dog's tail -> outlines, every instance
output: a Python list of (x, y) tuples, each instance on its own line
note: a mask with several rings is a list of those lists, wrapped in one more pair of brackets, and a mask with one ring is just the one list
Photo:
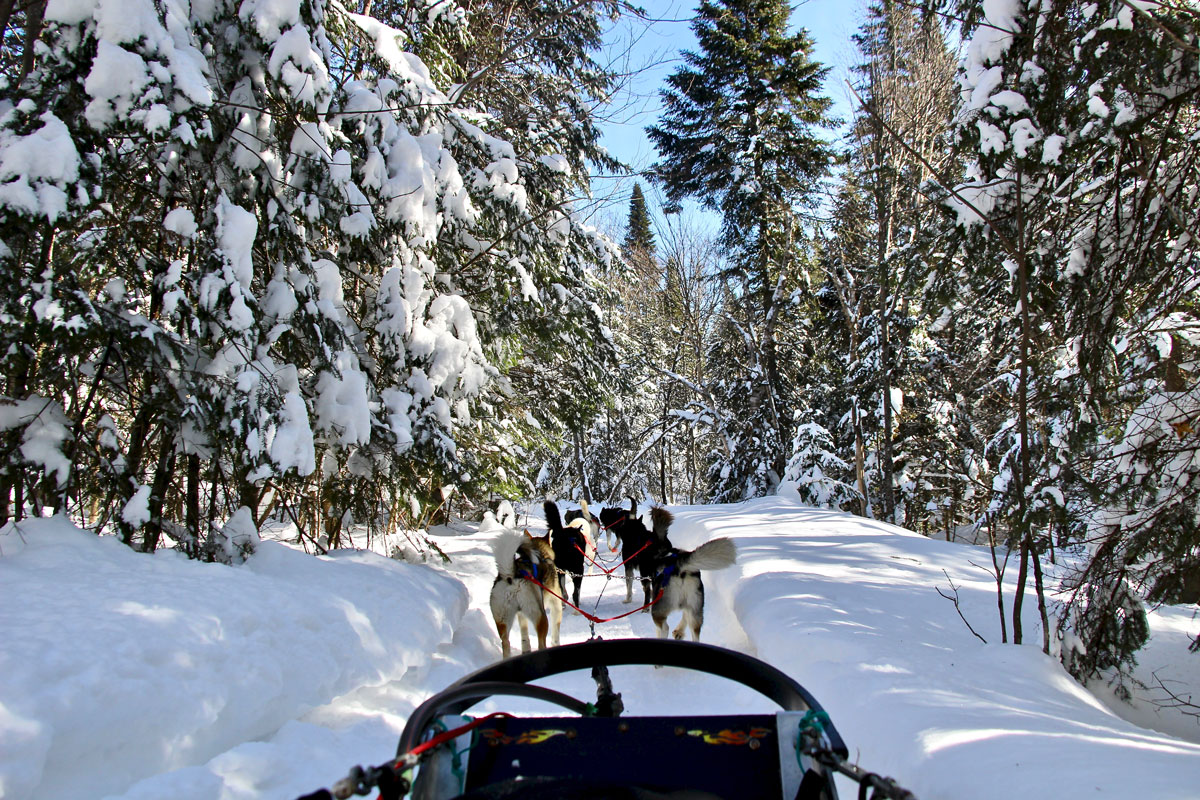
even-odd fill
[(736, 547), (732, 539), (721, 537), (705, 543), (690, 553), (682, 555), (679, 561), (679, 569), (689, 571), (720, 569), (733, 565), (736, 560)]
[(554, 531), (558, 531), (563, 528), (561, 515), (556, 503), (550, 500), (546, 500), (543, 505), (545, 517), (549, 530)]
[(659, 506), (656, 506), (651, 509), (652, 530), (656, 538), (662, 539), (667, 535), (667, 530), (673, 521), (673, 515), (666, 509)]
[(583, 518), (590, 522), (593, 518), (588, 507), (587, 501), (581, 498), (580, 502)]
[(504, 578), (515, 577), (515, 562), (518, 551), (526, 539), (524, 535), (511, 530), (507, 530), (499, 535), (493, 542), (493, 550), (499, 577)]

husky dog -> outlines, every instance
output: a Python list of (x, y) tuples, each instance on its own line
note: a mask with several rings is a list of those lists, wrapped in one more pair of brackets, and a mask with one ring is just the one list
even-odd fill
[(656, 506), (651, 512), (655, 542), (650, 549), (654, 551), (653, 592), (656, 597), (661, 593), (661, 597), (650, 609), (660, 639), (667, 637), (668, 615), (677, 610), (682, 610), (682, 618), (672, 634), (675, 639), (683, 639), (685, 627), (691, 627), (693, 641), (698, 641), (703, 620), (704, 590), (700, 571), (723, 568), (733, 565), (736, 559), (736, 548), (733, 541), (727, 538), (712, 539), (691, 552), (674, 548), (667, 537), (667, 531), (674, 517), (665, 509)]
[(523, 534), (506, 530), (495, 542), (493, 548), (498, 571), (490, 596), (490, 607), (502, 645), (502, 655), (506, 658), (511, 655), (509, 634), (514, 617), (518, 620), (521, 634), (521, 651), (526, 654), (531, 650), (528, 623), (533, 623), (537, 633), (539, 649), (546, 649), (548, 636), (552, 645), (557, 646), (560, 642), (560, 631), (562, 616), (562, 603), (559, 597), (525, 578), (535, 578), (543, 584), (558, 585), (558, 573), (549, 536), (534, 537), (527, 531)]
[[(604, 507), (600, 511), (597, 538), (601, 532), (606, 535), (606, 543), (610, 552), (617, 552), (617, 548), (621, 543), (620, 530), (625, 519), (636, 515), (635, 511), (627, 511), (619, 507)], [(636, 509), (636, 501), (630, 496), (631, 509)]]
[(602, 509), (600, 519), (605, 528), (616, 536), (621, 545), (621, 556), (625, 563), (624, 571), (627, 593), (624, 603), (632, 603), (634, 574), (635, 570), (640, 575), (644, 593), (644, 606), (648, 606), (652, 597), (652, 578), (654, 571), (655, 538), (651, 531), (637, 515), (636, 501), (630, 497), (630, 511), (618, 507)]
[(573, 581), (572, 601), (577, 608), (580, 602), (580, 595), (584, 566), (584, 554), (588, 549), (588, 542), (584, 530), (588, 524), (585, 518), (578, 517), (564, 527), (557, 504), (547, 499), (544, 503), (544, 510), (555, 561), (560, 571), (559, 580), (562, 596), (567, 597), (566, 581), (568, 573)]
[(568, 510), (565, 515), (565, 521), (569, 527), (577, 519), (585, 520), (582, 530), (587, 541), (586, 551), (589, 557), (595, 558), (597, 545), (600, 529), (600, 523), (591, 513), (586, 500), (580, 499), (581, 508)]

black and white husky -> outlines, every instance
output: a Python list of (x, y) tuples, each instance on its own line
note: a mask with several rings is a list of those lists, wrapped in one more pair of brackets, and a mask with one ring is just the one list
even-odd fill
[[(558, 587), (559, 575), (549, 537), (534, 537), (527, 532), (520, 534), (508, 530), (499, 536), (492, 546), (498, 573), (491, 590), (490, 606), (502, 647), (502, 655), (506, 658), (512, 654), (508, 636), (515, 617), (520, 627), (522, 653), (530, 653), (531, 647), (528, 624), (532, 623), (537, 633), (539, 649), (546, 649), (548, 640), (554, 646), (559, 645), (563, 605), (561, 600), (554, 592), (545, 590), (543, 586)], [(544, 585), (539, 586), (527, 578), (534, 578)]]
[[(643, 585), (644, 599), (643, 605), (648, 606), (652, 598), (651, 588), (654, 569), (655, 537), (637, 513), (636, 501), (630, 497), (630, 509), (627, 511), (619, 507), (606, 507), (601, 510), (600, 521), (605, 530), (614, 535), (620, 544), (626, 587), (625, 604), (633, 601), (633, 585), (635, 572), (639, 574)], [(659, 509), (660, 514), (671, 515), (664, 509)], [(652, 519), (655, 512), (651, 510)]]
[(660, 597), (651, 607), (651, 614), (660, 638), (667, 638), (668, 616), (676, 610), (682, 610), (682, 618), (672, 634), (675, 639), (683, 639), (685, 628), (690, 627), (693, 641), (698, 641), (704, 615), (704, 589), (701, 577), (701, 570), (721, 569), (732, 565), (736, 562), (736, 548), (733, 541), (727, 538), (719, 538), (708, 541), (692, 551), (681, 550), (672, 546), (666, 533), (674, 517), (665, 509), (657, 507), (652, 510), (653, 560), (652, 597)]
[(591, 556), (594, 550), (587, 536), (588, 520), (582, 517), (576, 517), (564, 526), (556, 503), (547, 499), (544, 503), (544, 512), (556, 564), (560, 571), (560, 585), (563, 599), (567, 598), (567, 579), (569, 575), (573, 582), (573, 590), (571, 595), (574, 605), (578, 608), (580, 601), (581, 585), (585, 570), (585, 552)]

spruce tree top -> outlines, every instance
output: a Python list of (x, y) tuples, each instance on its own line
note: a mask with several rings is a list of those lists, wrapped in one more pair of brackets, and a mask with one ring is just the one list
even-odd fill
[(630, 201), (627, 231), (623, 246), (626, 254), (630, 255), (636, 251), (646, 254), (651, 254), (655, 251), (656, 245), (644, 196), (640, 183), (635, 183)]
[(810, 59), (813, 43), (805, 29), (789, 35), (790, 5), (784, 0), (702, 0), (692, 27), (699, 44), (699, 52), (684, 51), (684, 65), (667, 79), (668, 87), (661, 92), (665, 110), (659, 125), (646, 129), (662, 157), (653, 169), (671, 204), (691, 196), (724, 215), (726, 238), (736, 240), (747, 230), (758, 228), (780, 206), (815, 205), (816, 185), (828, 170), (831, 149), (814, 131), (834, 124), (827, 114), (833, 102), (818, 93), (828, 69)]

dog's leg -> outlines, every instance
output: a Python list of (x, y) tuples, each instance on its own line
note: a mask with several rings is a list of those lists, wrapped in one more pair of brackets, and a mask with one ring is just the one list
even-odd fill
[(693, 641), (699, 642), (699, 635), (704, 619), (704, 610), (705, 592), (703, 583), (698, 572), (696, 578), (696, 591), (694, 592), (693, 599), (686, 611), (687, 615), (690, 620), (693, 637)]
[(549, 615), (544, 612), (541, 617), (537, 620), (536, 629), (538, 640), (538, 646), (539, 650), (547, 648), (547, 638), (550, 626)]
[(644, 592), (644, 612), (649, 610), (650, 605), (652, 601), (652, 583), (649, 577), (644, 576), (641, 578)]
[(627, 592), (624, 602), (627, 604), (632, 602), (632, 590), (634, 578), (631, 570), (628, 567), (625, 572), (625, 580)]
[(509, 623), (496, 618), (495, 622), (501, 643), (502, 649), (502, 657), (507, 658), (511, 656), (510, 635)]
[[(572, 597), (574, 605), (578, 608), (580, 605), (580, 597), (582, 581), (582, 575), (573, 576), (573, 584), (574, 584)], [(582, 612), (576, 611), (577, 614)]]
[(561, 602), (553, 602), (547, 612), (549, 618), (550, 632), (550, 641), (553, 646), (559, 646), (560, 642), (560, 635), (563, 613), (563, 608)]
[[(673, 638), (677, 640), (682, 640), (684, 636), (685, 628), (690, 621), (691, 614), (689, 612), (685, 607), (679, 623), (672, 633)], [(692, 630), (695, 630), (694, 625)]]
[(528, 627), (528, 623), (526, 617), (522, 614), (518, 614), (517, 619), (519, 625), (521, 636), (521, 648), (522, 653), (527, 653), (531, 652), (531, 645)]

